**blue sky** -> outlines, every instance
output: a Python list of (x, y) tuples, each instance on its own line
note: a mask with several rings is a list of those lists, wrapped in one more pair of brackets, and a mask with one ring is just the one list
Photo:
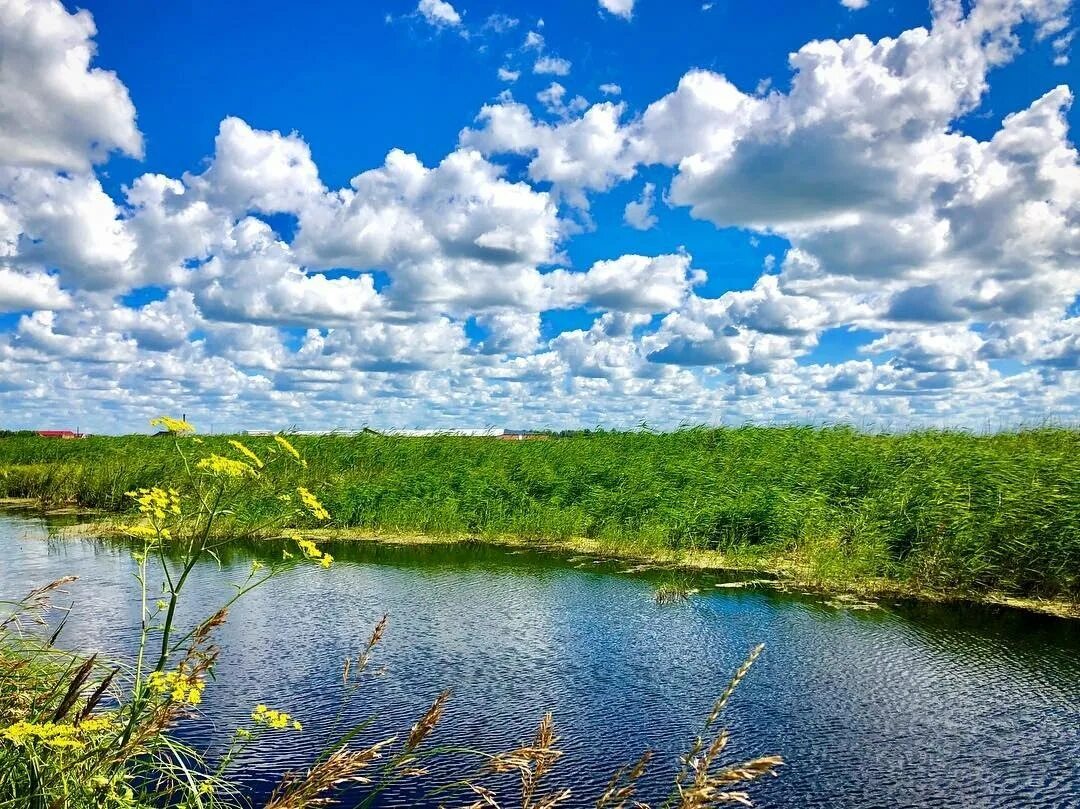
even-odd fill
[(524, 427), (797, 421), (899, 426), (1006, 426), (1048, 419), (1075, 421), (1080, 397), (1080, 170), (1071, 140), (1077, 123), (1072, 6), (1063, 0), (984, 0), (980, 4), (829, 0), (754, 6), (732, 2), (445, 2), (159, 4), (0, 0), (0, 46), (13, 56), (0, 63), (0, 334), (0, 427), (45, 426), (137, 431), (158, 409), (205, 413), (223, 428), (490, 425)]

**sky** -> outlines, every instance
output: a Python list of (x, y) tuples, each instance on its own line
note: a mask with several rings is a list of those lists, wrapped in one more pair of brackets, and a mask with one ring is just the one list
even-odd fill
[(0, 0), (0, 429), (73, 428), (102, 433), (145, 432), (153, 415), (182, 413), (203, 430), (499, 427), (523, 429), (674, 427), (701, 424), (851, 424), (864, 429), (947, 427), (982, 430), (1080, 421), (1080, 160), (1071, 139), (1078, 123), (1073, 5), (1065, 0), (805, 0), (801, 3), (667, 0), (446, 0), (292, 3)]

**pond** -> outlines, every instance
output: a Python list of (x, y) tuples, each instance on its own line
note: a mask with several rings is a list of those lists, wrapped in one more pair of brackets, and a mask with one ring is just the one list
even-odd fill
[[(502, 751), (530, 738), (543, 712), (552, 710), (564, 755), (555, 771), (575, 792), (569, 806), (591, 806), (613, 771), (648, 748), (656, 751), (648, 793), (665, 781), (718, 695), (751, 647), (764, 642), (767, 649), (736, 694), (728, 711), (732, 756), (783, 755), (781, 775), (750, 788), (756, 805), (779, 807), (1057, 807), (1080, 806), (1080, 623), (1004, 609), (889, 602), (869, 611), (840, 608), (820, 597), (717, 587), (718, 577), (701, 577), (690, 599), (660, 607), (652, 595), (666, 574), (628, 573), (626, 564), (510, 551), (483, 545), (406, 546), (342, 543), (329, 548), (337, 560), (330, 571), (308, 565), (288, 570), (238, 603), (217, 638), (222, 650), (217, 676), (204, 693), (204, 715), (185, 726), (189, 741), (220, 743), (261, 702), (302, 718), (303, 732), (274, 734), (244, 757), (238, 773), (255, 797), (265, 795), (284, 770), (308, 763), (328, 738), (327, 729), (338, 710), (342, 659), (360, 650), (380, 616), (389, 613), (389, 629), (375, 659), (386, 672), (368, 681), (346, 713), (350, 720), (373, 716), (372, 738), (408, 729), (441, 690), (454, 689), (432, 743)], [(72, 649), (129, 655), (138, 617), (134, 563), (124, 547), (66, 534), (38, 518), (0, 513), (0, 599), (10, 599), (66, 573), (80, 576), (63, 597), (76, 605), (59, 643)], [(236, 548), (218, 561), (207, 558), (188, 588), (187, 621), (213, 612), (258, 554), (280, 554), (279, 548)], [(448, 799), (427, 794), (435, 780), (412, 780), (381, 796), (379, 806), (435, 806)]]

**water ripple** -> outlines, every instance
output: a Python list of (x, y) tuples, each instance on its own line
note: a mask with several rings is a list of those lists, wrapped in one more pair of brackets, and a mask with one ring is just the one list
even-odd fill
[[(749, 649), (764, 641), (768, 650), (736, 696), (730, 714), (733, 756), (780, 754), (788, 761), (781, 776), (752, 790), (759, 805), (811, 807), (1080, 807), (1080, 630), (1075, 624), (1002, 610), (899, 604), (868, 613), (832, 609), (817, 599), (702, 586), (702, 595), (665, 608), (654, 604), (649, 576), (619, 575), (603, 564), (582, 569), (553, 559), (486, 548), (420, 549), (340, 546), (334, 569), (296, 568), (238, 603), (219, 637), (222, 653), (217, 680), (207, 688), (204, 714), (184, 730), (192, 741), (221, 743), (260, 701), (304, 719), (305, 732), (271, 735), (240, 760), (238, 771), (253, 794), (266, 794), (285, 769), (303, 767), (330, 739), (339, 706), (341, 661), (361, 648), (382, 613), (390, 613), (390, 629), (376, 659), (387, 673), (368, 682), (343, 714), (345, 724), (377, 716), (367, 740), (405, 731), (444, 687), (455, 691), (431, 744), (462, 745), (493, 752), (527, 740), (545, 710), (553, 710), (565, 755), (557, 771), (575, 793), (574, 806), (589, 806), (614, 769), (649, 748), (658, 752), (646, 787), (659, 791), (717, 695)], [(68, 572), (82, 577), (70, 590), (77, 603), (64, 643), (121, 656), (138, 616), (131, 560), (123, 550), (84, 540), (44, 541), (45, 528), (37, 522), (0, 516), (0, 598), (7, 598)], [(191, 621), (213, 609), (251, 560), (238, 552), (218, 566), (202, 565), (193, 580), (184, 620)], [(427, 791), (445, 775), (404, 783), (383, 794), (379, 807), (436, 806)]]

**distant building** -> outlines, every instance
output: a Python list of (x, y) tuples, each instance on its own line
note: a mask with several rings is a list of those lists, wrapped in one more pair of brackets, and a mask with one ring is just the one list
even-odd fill
[[(374, 430), (366, 427), (361, 430), (316, 430), (290, 431), (285, 434), (292, 436), (322, 436), (326, 435), (349, 436), (364, 434), (380, 435), (390, 437), (461, 437), (492, 438), (500, 440), (544, 440), (550, 437), (548, 433), (522, 430), (508, 430), (500, 428), (443, 428), (421, 429), (396, 429)], [(277, 431), (265, 430), (247, 430), (244, 434), (250, 436), (272, 436)]]
[(443, 428), (441, 429), (394, 429), (379, 431), (384, 435), (396, 437), (441, 437), (445, 436), (458, 437), (477, 437), (500, 438), (506, 434), (505, 430), (498, 428)]
[(243, 435), (254, 437), (270, 437), (279, 434), (287, 436), (324, 436), (328, 435), (343, 436), (351, 436), (358, 435), (365, 432), (371, 432), (367, 430), (294, 430), (284, 431), (260, 429), (244, 430)]
[(77, 431), (65, 430), (41, 430), (36, 432), (39, 437), (61, 439), (74, 439), (86, 437), (86, 434)]
[(516, 431), (512, 430), (508, 430), (498, 437), (502, 440), (546, 440), (550, 437), (548, 433), (536, 431), (520, 430)]

